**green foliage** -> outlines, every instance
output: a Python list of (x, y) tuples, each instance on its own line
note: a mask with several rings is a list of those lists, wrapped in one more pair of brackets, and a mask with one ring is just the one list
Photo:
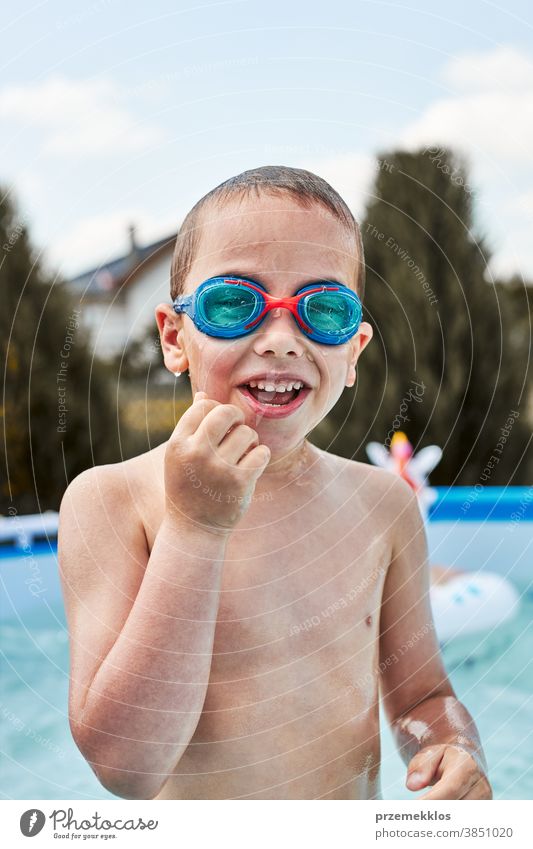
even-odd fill
[(5, 374), (2, 403), (3, 441), (1, 479), (1, 512), (5, 514), (11, 505), (21, 513), (58, 509), (62, 494), (71, 479), (87, 467), (120, 459), (120, 448), (109, 385), (103, 368), (92, 356), (71, 301), (63, 283), (47, 274), (30, 242), (26, 228), (18, 220), (15, 207), (5, 192), (0, 192), (0, 334)]
[[(398, 152), (381, 156), (374, 189), (362, 225), (367, 271), (365, 317), (374, 327), (374, 337), (360, 358), (355, 391), (347, 389), (325, 422), (313, 431), (312, 440), (335, 453), (366, 461), (364, 446), (370, 440), (386, 443), (396, 429), (404, 430), (416, 449), (435, 442), (444, 449), (443, 459), (431, 477), (434, 484), (475, 484), (492, 455), (510, 416), (516, 412), (506, 443), (486, 482), (491, 484), (530, 483), (533, 471), (527, 449), (531, 431), (531, 385), (528, 379), (531, 331), (527, 311), (529, 292), (522, 286), (488, 282), (487, 265), (490, 255), (485, 239), (475, 232), (473, 200), (465, 165), (450, 151), (429, 150), (414, 153)], [(425, 389), (414, 390), (414, 381)]]
[[(434, 484), (472, 484), (477, 482), (492, 457), (497, 456), (485, 484), (530, 484), (533, 477), (530, 443), (533, 415), (531, 384), (531, 305), (533, 289), (516, 279), (506, 283), (487, 281), (488, 247), (474, 228), (474, 207), (465, 165), (450, 151), (412, 153), (397, 152), (381, 157), (373, 193), (362, 224), (367, 270), (365, 317), (374, 326), (374, 338), (361, 356), (355, 390), (346, 389), (333, 411), (311, 434), (312, 441), (334, 453), (366, 461), (365, 444), (371, 440), (386, 442), (397, 428), (405, 431), (416, 449), (435, 442), (444, 448), (444, 458), (431, 477)], [(171, 388), (163, 365), (155, 328), (112, 364), (95, 360), (72, 301), (63, 282), (52, 278), (43, 268), (11, 201), (0, 191), (0, 324), (4, 381), (1, 411), (4, 441), (0, 474), (2, 514), (12, 505), (22, 514), (57, 508), (68, 482), (85, 468), (134, 456), (166, 439), (190, 398), (190, 387), (185, 375)], [(506, 425), (509, 432), (501, 452), (494, 455)], [(62, 418), (60, 404), (67, 408)]]

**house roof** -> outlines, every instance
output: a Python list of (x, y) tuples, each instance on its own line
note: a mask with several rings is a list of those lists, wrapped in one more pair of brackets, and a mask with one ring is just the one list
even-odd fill
[(176, 236), (175, 231), (173, 234), (143, 247), (135, 245), (129, 253), (93, 268), (69, 280), (69, 288), (84, 297), (88, 295), (103, 297), (114, 295), (126, 282), (128, 286), (136, 276), (146, 269), (148, 263), (166, 252), (172, 252)]

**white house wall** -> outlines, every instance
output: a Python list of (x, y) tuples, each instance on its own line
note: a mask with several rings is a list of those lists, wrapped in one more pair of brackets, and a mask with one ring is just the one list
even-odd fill
[(138, 273), (132, 281), (124, 285), (121, 294), (117, 293), (115, 299), (112, 303), (108, 300), (82, 302), (80, 307), (82, 312), (81, 317), (82, 324), (89, 330), (94, 353), (97, 357), (108, 358), (122, 352), (129, 341), (143, 337), (149, 327), (157, 328), (154, 313), (155, 307), (162, 302), (170, 303), (170, 271), (171, 253), (167, 253), (147, 264), (146, 270)]
[(128, 318), (129, 332), (134, 339), (143, 336), (149, 327), (157, 328), (154, 312), (157, 305), (162, 302), (170, 303), (170, 275), (171, 253), (167, 252), (160, 258), (153, 260), (148, 264), (145, 272), (138, 272), (137, 276), (130, 284), (126, 284), (126, 307)]
[(111, 304), (107, 301), (97, 302), (82, 302), (80, 306), (81, 312), (81, 322), (90, 334), (92, 350), (97, 357), (106, 358), (121, 350), (127, 329), (127, 321), (125, 307), (119, 303)]

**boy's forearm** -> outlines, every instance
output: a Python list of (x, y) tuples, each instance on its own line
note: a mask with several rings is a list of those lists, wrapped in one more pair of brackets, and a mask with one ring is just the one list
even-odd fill
[(471, 753), (483, 772), (487, 773), (487, 764), (477, 729), (473, 719), (462, 703), (454, 695), (432, 695), (416, 705), (392, 722), (391, 727), (399, 750), (406, 765), (422, 747), (438, 744), (448, 744), (460, 746)]
[(163, 522), (156, 538), (140, 589), (127, 619), (112, 648), (100, 666), (89, 688), (81, 716), (75, 719), (82, 750), (102, 782), (119, 795), (137, 795), (143, 788), (158, 787), (186, 749), (199, 721), (207, 689), (219, 600), (222, 571), (227, 537), (178, 525), (167, 517)]

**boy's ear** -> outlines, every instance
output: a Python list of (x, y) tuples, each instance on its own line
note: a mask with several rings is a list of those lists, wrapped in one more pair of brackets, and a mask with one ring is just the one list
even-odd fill
[(351, 387), (355, 384), (356, 378), (356, 366), (360, 355), (372, 338), (373, 334), (373, 330), (371, 326), (368, 322), (362, 322), (356, 335), (350, 341), (350, 358), (348, 363), (345, 386)]
[(163, 303), (157, 306), (155, 310), (155, 316), (159, 332), (165, 367), (174, 374), (177, 372), (184, 372), (188, 369), (189, 364), (183, 340), (182, 326), (183, 324), (183, 313), (177, 314), (169, 304)]

